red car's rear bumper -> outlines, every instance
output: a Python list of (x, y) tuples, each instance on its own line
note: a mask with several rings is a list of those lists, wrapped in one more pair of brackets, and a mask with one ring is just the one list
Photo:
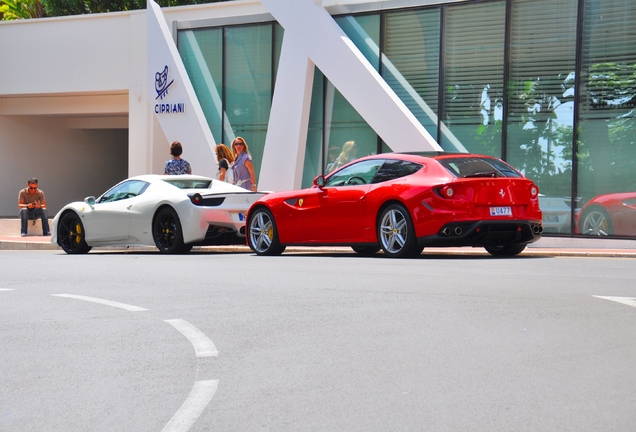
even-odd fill
[(540, 239), (543, 231), (541, 221), (516, 220), (518, 221), (486, 221), (464, 222), (451, 222), (446, 224), (435, 234), (418, 238), (418, 244), (425, 246), (453, 247), (464, 246), (473, 246), (477, 247), (490, 246), (500, 246), (512, 244), (525, 244), (534, 242)]

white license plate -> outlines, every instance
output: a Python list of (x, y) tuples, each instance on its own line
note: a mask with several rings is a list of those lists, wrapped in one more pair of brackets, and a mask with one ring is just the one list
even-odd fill
[(506, 206), (508, 207), (490, 207), (490, 215), (493, 216), (512, 216), (512, 214), (511, 207)]

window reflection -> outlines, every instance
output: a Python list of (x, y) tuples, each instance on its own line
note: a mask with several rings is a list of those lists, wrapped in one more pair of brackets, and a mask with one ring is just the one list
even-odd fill
[(444, 42), (442, 55), (444, 67), (443, 123), (450, 132), (441, 136), (440, 143), (445, 150), (451, 151), (461, 150), (451, 137), (460, 142), (465, 151), (496, 156), (502, 156), (502, 122), (506, 2), (500, 1), (469, 5), (455, 5), (447, 7), (444, 34)]

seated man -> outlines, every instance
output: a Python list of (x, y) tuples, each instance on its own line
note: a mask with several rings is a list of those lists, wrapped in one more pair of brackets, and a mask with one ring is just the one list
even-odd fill
[(46, 208), (46, 202), (44, 192), (38, 189), (38, 178), (29, 178), (27, 183), (28, 187), (19, 191), (18, 202), (20, 211), (19, 214), (21, 221), (21, 236), (27, 236), (28, 220), (30, 219), (34, 220), (41, 218), (42, 223), (43, 235), (47, 236), (51, 235), (48, 222), (48, 216)]

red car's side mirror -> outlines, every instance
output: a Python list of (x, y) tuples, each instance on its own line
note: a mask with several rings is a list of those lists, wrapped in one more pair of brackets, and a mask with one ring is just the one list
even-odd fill
[(325, 179), (323, 175), (318, 175), (314, 180), (313, 184), (319, 188), (321, 188), (322, 189), (325, 185)]

